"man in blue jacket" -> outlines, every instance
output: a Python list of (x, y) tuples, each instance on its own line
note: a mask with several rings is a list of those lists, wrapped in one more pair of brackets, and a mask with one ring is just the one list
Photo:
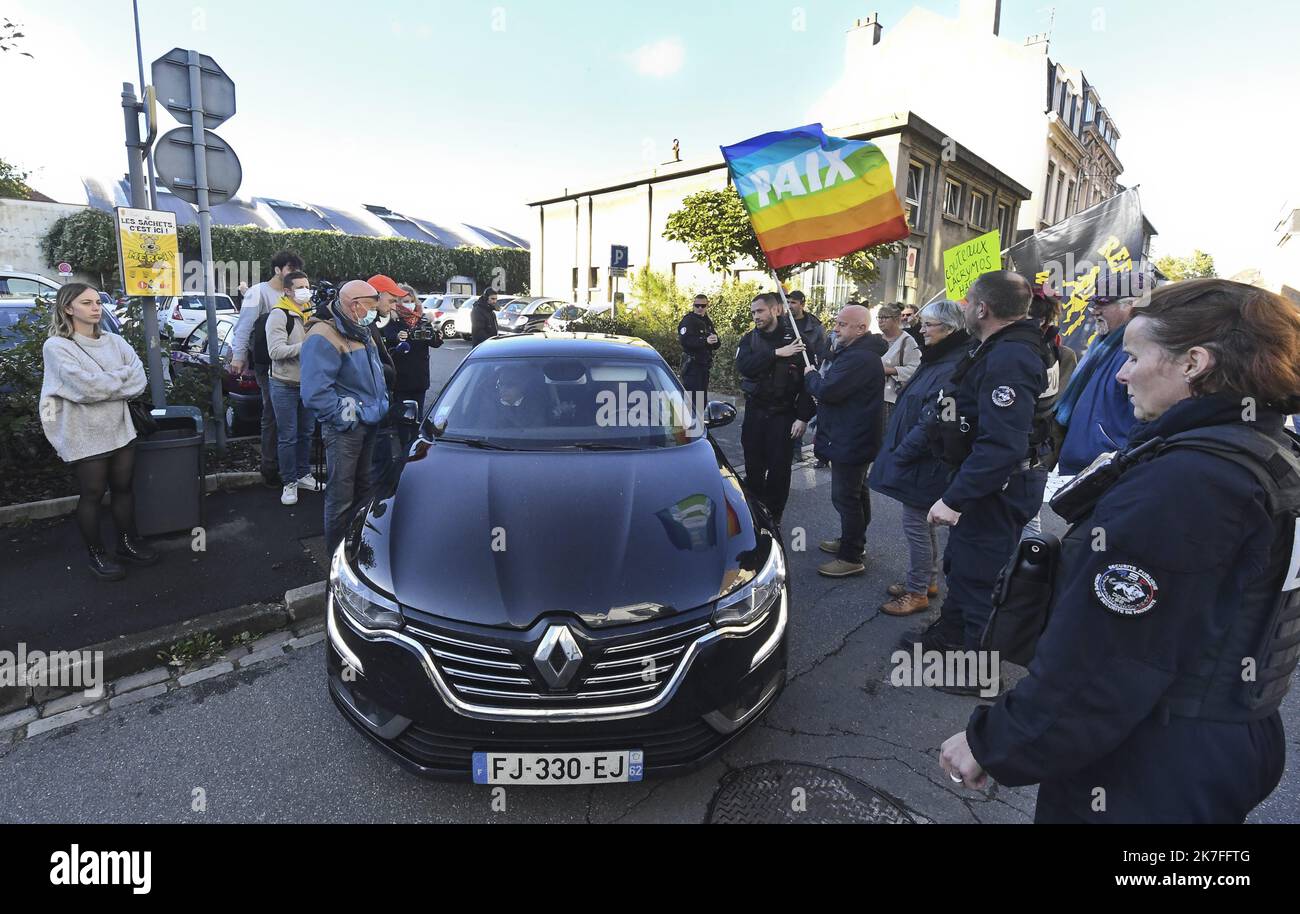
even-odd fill
[(312, 319), (301, 352), (301, 393), (304, 403), (320, 421), (327, 454), (328, 475), (324, 499), (326, 548), (331, 556), (342, 541), (354, 510), (369, 501), (373, 490), (371, 467), (377, 428), (390, 408), (383, 366), (369, 327), (376, 317), (379, 293), (365, 281), (355, 280), (344, 284), (327, 320)]
[(840, 516), (841, 538), (820, 544), (823, 551), (835, 554), (836, 558), (817, 569), (822, 576), (838, 578), (864, 574), (865, 533), (870, 522), (870, 500), (866, 482), (867, 472), (878, 451), (881, 413), (884, 391), (884, 373), (881, 358), (868, 346), (869, 311), (860, 305), (842, 308), (836, 320), (837, 351), (824, 376), (811, 366), (805, 369), (805, 385), (817, 402), (817, 413), (832, 471), (832, 503)]
[(1070, 384), (1061, 395), (1056, 414), (1058, 423), (1066, 429), (1057, 467), (1060, 476), (1074, 476), (1086, 469), (1100, 454), (1124, 449), (1136, 423), (1127, 388), (1115, 378), (1127, 359), (1123, 346), (1126, 325), (1132, 319), (1135, 300), (1098, 297), (1092, 304), (1098, 338), (1086, 356), (1076, 368)]

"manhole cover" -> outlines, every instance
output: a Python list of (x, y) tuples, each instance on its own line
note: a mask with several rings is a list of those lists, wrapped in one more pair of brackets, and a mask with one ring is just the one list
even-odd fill
[(782, 762), (759, 764), (734, 772), (725, 778), (709, 809), (708, 822), (712, 824), (914, 824), (910, 816), (895, 801), (861, 781), (837, 771), (817, 766)]

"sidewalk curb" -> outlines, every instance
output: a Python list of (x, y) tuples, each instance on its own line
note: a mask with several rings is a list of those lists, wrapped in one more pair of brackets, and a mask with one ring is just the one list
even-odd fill
[[(15, 505), (0, 506), (0, 527), (11, 525), (18, 522), (51, 519), (72, 514), (76, 508), (80, 496), (65, 497)], [(205, 479), (205, 492), (209, 494), (216, 491), (231, 491), (253, 486), (263, 482), (259, 472), (249, 473), (222, 473), (208, 475)]]
[[(35, 689), (26, 688), (27, 703), (0, 714), (0, 754), (25, 739), (101, 715), (109, 711), (181, 689), (315, 645), (325, 639), (324, 622), (326, 585), (323, 581), (287, 592), (285, 604), (254, 604), (223, 611), (86, 647), (82, 651), (103, 652), (103, 691), (93, 697), (73, 691), (45, 689), (49, 700), (35, 701)], [(203, 661), (204, 665), (178, 668), (160, 667), (159, 652), (175, 643), (205, 633), (225, 642), (240, 635), (262, 636), (250, 644), (233, 645), (221, 654)]]

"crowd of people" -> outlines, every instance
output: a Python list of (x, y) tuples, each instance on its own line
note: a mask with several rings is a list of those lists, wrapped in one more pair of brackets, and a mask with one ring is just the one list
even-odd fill
[[(443, 344), (438, 331), (425, 317), (417, 290), (381, 274), (343, 284), (336, 300), (317, 302), (302, 258), (290, 250), (274, 255), (271, 278), (245, 290), (232, 338), (230, 370), (237, 376), (252, 370), (262, 394), (260, 470), (266, 483), (279, 491), (282, 505), (297, 506), (300, 492), (323, 492), (326, 547), (332, 552), (342, 540), (347, 519), (372, 493), (396, 482), (400, 460), (415, 436), (412, 418), (422, 414), (430, 381), (429, 350)], [(147, 407), (133, 402), (147, 387), (144, 368), (131, 346), (117, 334), (99, 332), (102, 307), (97, 291), (87, 284), (71, 283), (62, 286), (51, 312), (40, 407), (43, 430), (61, 459), (72, 467), (80, 486), (76, 522), (88, 551), (88, 567), (102, 580), (119, 581), (127, 574), (122, 562), (148, 566), (158, 555), (135, 531), (132, 483), (136, 440), (148, 424)], [(101, 504), (107, 491), (117, 534), (113, 554), (105, 548), (101, 531)], [(319, 429), (327, 475), (323, 483), (313, 469), (313, 443)]]
[[(1279, 709), (1300, 657), (1300, 450), (1283, 429), (1286, 417), (1300, 412), (1300, 311), (1278, 295), (1226, 280), (1196, 280), (1159, 287), (1145, 299), (1095, 299), (1096, 339), (1081, 360), (1060, 340), (1060, 301), (1014, 272), (980, 275), (962, 300), (879, 307), (874, 333), (870, 308), (854, 301), (839, 310), (829, 333), (799, 295), (757, 295), (735, 357), (746, 405), (742, 430), (746, 486), (779, 527), (783, 522), (800, 440), (811, 435), (815, 459), (827, 465), (840, 535), (819, 544), (832, 557), (817, 572), (832, 579), (863, 575), (869, 556), (872, 491), (901, 505), (901, 530), (873, 535), (906, 542), (909, 566), (879, 610), (897, 618), (924, 613), (947, 590), (929, 626), (904, 636), (901, 647), (946, 653), (985, 651), (997, 580), (1024, 537), (1040, 537), (1044, 498), (1068, 524), (1028, 675), (944, 744), (940, 763), (953, 781), (977, 789), (992, 775), (1005, 785), (1040, 784), (1037, 821), (1240, 821), (1279, 784), (1285, 758)], [(288, 251), (275, 256), (273, 278), (246, 291), (234, 337), (232, 369), (255, 371), (264, 395), (262, 473), (292, 506), (303, 489), (322, 492), (326, 548), (335, 551), (355, 510), (394, 480), (413, 431), (402, 419), (422, 413), (429, 382), (429, 349), (442, 344), (412, 288), (383, 275), (343, 283), (334, 301), (314, 302), (303, 259)], [(88, 284), (62, 286), (51, 312), (40, 407), (44, 433), (79, 481), (76, 522), (97, 577), (120, 580), (127, 564), (150, 565), (159, 558), (135, 531), (132, 483), (135, 441), (148, 420), (133, 401), (147, 386), (141, 360), (120, 336), (100, 333), (101, 298)], [(684, 386), (702, 401), (720, 339), (701, 295), (680, 323)], [(496, 335), (493, 291), (474, 305), (474, 341)], [(311, 442), (319, 425), (328, 475), (322, 487), (311, 470)], [(110, 555), (101, 534), (101, 504), (107, 492), (116, 534)], [(947, 683), (943, 691), (976, 697), (980, 685)]]
[[(1285, 754), (1279, 708), (1300, 658), (1300, 445), (1283, 431), (1285, 418), (1300, 409), (1300, 310), (1276, 294), (1226, 280), (1195, 280), (1157, 288), (1147, 300), (1099, 298), (1091, 304), (1097, 336), (1081, 362), (1059, 337), (1060, 301), (1014, 272), (979, 276), (962, 301), (938, 300), (921, 307), (883, 305), (872, 334), (869, 309), (853, 301), (836, 314), (828, 351), (787, 313), (781, 296), (763, 293), (752, 302), (754, 324), (735, 354), (746, 404), (742, 436), (748, 489), (782, 525), (797, 442), (816, 421), (815, 454), (828, 460), (841, 535), (820, 545), (835, 557), (817, 570), (833, 579), (864, 574), (871, 490), (899, 502), (910, 568), (879, 609), (892, 617), (922, 613), (947, 585), (939, 613), (925, 629), (904, 635), (899, 647), (951, 656), (988, 652), (995, 585), (1013, 592), (1022, 537), (1031, 537), (1054, 557), (1055, 587), (1034, 595), (1032, 609), (1041, 631), (1025, 679), (973, 713), (967, 728), (942, 746), (941, 765), (955, 783), (980, 789), (991, 775), (1007, 786), (1039, 784), (1037, 822), (1241, 822), (1280, 782)], [(1044, 494), (1060, 489), (1051, 506), (1072, 526), (1062, 542), (1040, 536)], [(942, 691), (975, 698), (980, 685), (944, 682)], [(940, 562), (939, 529), (949, 530)]]

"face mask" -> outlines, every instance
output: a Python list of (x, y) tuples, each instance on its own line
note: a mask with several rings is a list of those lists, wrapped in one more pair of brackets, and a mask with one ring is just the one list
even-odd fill
[(299, 289), (294, 291), (293, 296), (295, 302), (300, 305), (304, 305), (311, 301), (312, 297), (312, 291), (309, 289)]
[(375, 310), (368, 310), (366, 314), (356, 322), (361, 326), (365, 327), (370, 325), (376, 320), (378, 312)]

